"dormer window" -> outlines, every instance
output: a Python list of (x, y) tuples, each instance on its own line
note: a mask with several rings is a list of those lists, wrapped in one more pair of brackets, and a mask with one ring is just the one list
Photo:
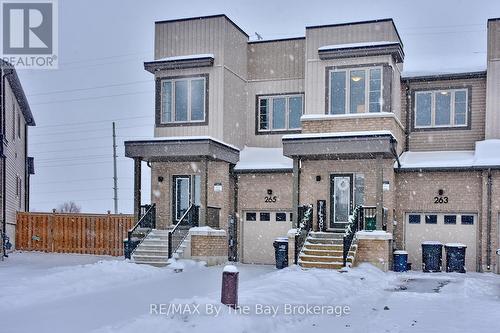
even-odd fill
[(207, 76), (203, 76), (166, 78), (161, 80), (161, 90), (160, 123), (164, 124), (193, 123), (194, 124), (206, 122), (207, 96)]
[(428, 128), (455, 127), (464, 127), (468, 126), (468, 89), (448, 89), (444, 90), (415, 91), (415, 111), (414, 124), (415, 128), (423, 129)]
[(329, 70), (328, 109), (328, 114), (349, 114), (373, 112), (381, 112), (382, 108), (382, 67), (369, 67), (361, 68), (339, 69)]

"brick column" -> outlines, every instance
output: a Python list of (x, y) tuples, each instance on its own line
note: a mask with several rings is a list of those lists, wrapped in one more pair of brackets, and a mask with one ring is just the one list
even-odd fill
[(358, 240), (357, 245), (358, 244), (355, 261), (355, 265), (358, 265), (363, 262), (371, 263), (373, 265), (384, 271), (388, 271), (390, 269), (392, 262), (392, 234), (382, 231), (361, 231), (356, 234)]

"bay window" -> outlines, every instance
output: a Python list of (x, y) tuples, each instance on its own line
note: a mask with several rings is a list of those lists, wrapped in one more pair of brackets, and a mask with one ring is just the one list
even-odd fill
[(464, 127), (468, 125), (468, 89), (449, 89), (447, 90), (419, 91), (415, 92), (415, 113), (414, 122), (415, 128), (427, 128), (450, 127)]
[(300, 118), (303, 113), (303, 95), (299, 94), (292, 95), (280, 95), (258, 96), (257, 102), (258, 122), (258, 132), (280, 131), (295, 130), (300, 129)]
[(191, 77), (170, 79), (165, 79), (161, 81), (161, 123), (164, 124), (180, 122), (204, 122), (206, 117), (206, 76)]
[(381, 112), (382, 98), (382, 67), (373, 67), (371, 68), (357, 68), (337, 70), (331, 70), (329, 73), (329, 114), (348, 114), (372, 112)]

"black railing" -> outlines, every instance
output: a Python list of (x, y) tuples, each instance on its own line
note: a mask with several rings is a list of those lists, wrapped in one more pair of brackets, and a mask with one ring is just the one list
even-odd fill
[(356, 232), (360, 229), (362, 218), (359, 217), (363, 215), (363, 206), (356, 206), (353, 211), (349, 219), (349, 223), (347, 224), (345, 232), (343, 238), (343, 266), (346, 268), (348, 255)]
[(312, 205), (304, 205), (299, 207), (298, 208), (298, 212), (297, 229), (295, 237), (295, 264), (297, 264), (299, 255), (303, 247), (309, 233), (312, 228), (313, 209)]
[[(128, 232), (127, 239), (124, 243), (124, 250), (125, 258), (130, 259), (133, 252), (141, 242), (148, 234), (152, 229), (156, 228), (156, 211), (155, 204), (149, 205), (141, 206), (141, 216), (138, 222)], [(142, 215), (142, 207), (147, 207), (145, 206), (149, 207), (144, 212)]]
[(177, 251), (180, 246), (189, 233), (189, 229), (193, 227), (197, 227), (199, 224), (199, 206), (191, 205), (174, 227), (173, 229), (169, 231), (168, 238), (168, 258), (172, 258), (173, 254)]
[(140, 208), (139, 215), (139, 219), (143, 217), (150, 208), (153, 205), (147, 204), (143, 205), (141, 205)]

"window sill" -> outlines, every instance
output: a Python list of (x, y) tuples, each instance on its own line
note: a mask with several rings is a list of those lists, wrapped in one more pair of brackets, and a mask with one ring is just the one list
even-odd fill
[(184, 122), (180, 122), (160, 123), (156, 123), (155, 126), (158, 127), (175, 127), (194, 126), (207, 126), (208, 124), (208, 120), (204, 121), (194, 121), (188, 122), (190, 121)]
[(471, 129), (471, 128), (470, 124), (466, 126), (452, 126), (432, 127), (413, 127), (412, 130), (414, 132), (436, 131), (458, 131), (462, 130), (462, 131)]
[(258, 135), (268, 135), (287, 134), (296, 134), (301, 133), (302, 130), (301, 129), (297, 129), (295, 130), (277, 130), (265, 131), (261, 131), (257, 130), (255, 134)]

